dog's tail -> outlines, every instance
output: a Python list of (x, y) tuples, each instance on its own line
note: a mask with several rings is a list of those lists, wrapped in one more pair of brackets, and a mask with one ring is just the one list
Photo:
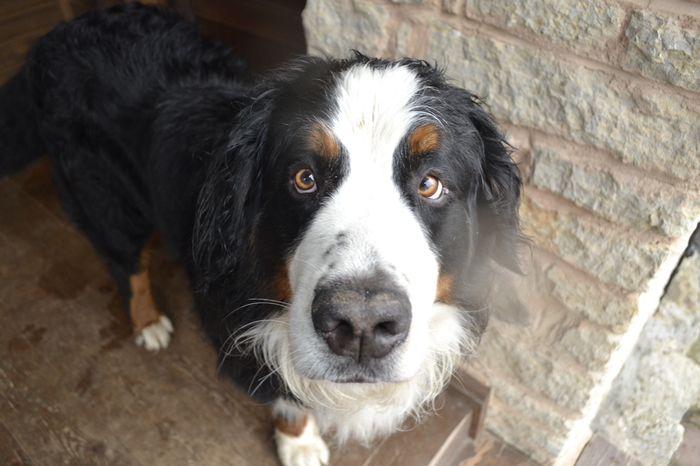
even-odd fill
[(45, 148), (41, 138), (30, 94), (26, 67), (0, 87), (0, 178), (20, 170), (44, 154)]

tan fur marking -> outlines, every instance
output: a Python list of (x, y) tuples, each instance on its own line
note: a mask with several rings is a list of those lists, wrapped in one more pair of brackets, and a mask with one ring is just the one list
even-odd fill
[(452, 275), (440, 273), (437, 289), (435, 302), (441, 302), (447, 304), (451, 304), (453, 301), (452, 291), (454, 279), (454, 276)]
[(284, 263), (278, 266), (274, 276), (274, 290), (276, 294), (276, 299), (287, 303), (291, 302), (291, 286), (289, 280), (288, 271), (286, 263)]
[(155, 302), (152, 294), (149, 267), (151, 252), (153, 245), (152, 239), (147, 246), (142, 250), (140, 258), (140, 270), (129, 277), (132, 295), (130, 299), (130, 314), (134, 333), (138, 333), (148, 326), (158, 322), (163, 314), (158, 308)]
[(297, 437), (301, 436), (308, 422), (308, 416), (304, 416), (299, 418), (292, 421), (288, 421), (280, 417), (274, 416), (274, 425), (276, 429), (280, 432), (292, 437)]
[(320, 123), (314, 123), (309, 133), (309, 140), (310, 148), (322, 157), (330, 159), (336, 158), (339, 154), (340, 148), (337, 141), (328, 129)]
[(424, 124), (414, 131), (410, 136), (408, 146), (410, 155), (414, 156), (424, 154), (435, 150), (439, 147), (440, 141), (440, 135), (438, 129), (432, 124)]

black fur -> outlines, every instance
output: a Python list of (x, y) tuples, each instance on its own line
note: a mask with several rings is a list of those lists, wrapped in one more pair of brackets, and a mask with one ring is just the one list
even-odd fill
[(0, 178), (19, 170), (29, 163), (44, 155), (45, 149), (40, 137), (33, 108), (29, 101), (27, 72), (26, 68), (8, 81), (0, 90), (0, 103), (2, 107), (0, 114), (0, 142), (4, 145), (0, 156)]
[[(0, 90), (0, 176), (16, 171), (47, 151), (52, 159), (52, 172), (62, 204), (72, 221), (81, 228), (107, 264), (125, 298), (130, 296), (128, 277), (138, 269), (138, 255), (154, 228), (159, 230), (190, 276), (202, 325), (221, 354), (221, 371), (266, 403), (285, 391), (282, 382), (251, 356), (229, 352), (228, 339), (235, 330), (281, 312), (273, 304), (244, 307), (253, 298), (286, 299), (275, 278), (304, 229), (325, 197), (331, 194), (346, 170), (341, 157), (331, 161), (312, 153), (302, 140), (311, 116), (328, 114), (333, 107), (328, 94), (339, 72), (359, 63), (381, 69), (391, 63), (358, 55), (344, 62), (307, 57), (253, 83), (243, 62), (226, 49), (202, 37), (192, 25), (166, 10), (131, 3), (84, 15), (51, 31), (30, 54), (26, 67)], [(403, 60), (427, 84), (419, 104), (439, 113), (449, 131), (435, 154), (397, 167), (398, 184), (425, 223), (442, 260), (441, 269), (458, 277), (457, 304), (467, 309), (486, 309), (490, 276), (489, 257), (517, 271), (519, 177), (509, 155), (509, 148), (490, 116), (480, 108), (475, 96), (448, 84), (441, 73), (424, 62)], [(420, 164), (432, 163), (448, 181), (454, 200), (429, 208), (415, 200), (414, 178), (422, 173)], [(326, 180), (314, 196), (299, 197), (290, 186), (291, 175), (302, 166), (310, 166)], [(476, 332), (486, 327), (487, 311), (479, 312)]]

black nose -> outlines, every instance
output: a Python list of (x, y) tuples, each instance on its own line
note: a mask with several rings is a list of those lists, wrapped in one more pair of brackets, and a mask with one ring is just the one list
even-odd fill
[(386, 356), (398, 345), (404, 341), (409, 331), (411, 320), (411, 307), (407, 295), (401, 291), (389, 290), (322, 288), (317, 290), (312, 306), (312, 318), (315, 328), (325, 339), (331, 350), (338, 355), (351, 357), (361, 363), (371, 358), (379, 359)]

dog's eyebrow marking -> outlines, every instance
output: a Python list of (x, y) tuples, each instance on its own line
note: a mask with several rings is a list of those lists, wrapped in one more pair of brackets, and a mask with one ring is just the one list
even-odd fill
[(417, 128), (410, 136), (408, 142), (408, 148), (410, 156), (417, 156), (434, 151), (440, 146), (440, 134), (438, 129), (435, 125), (428, 123)]
[(316, 121), (312, 126), (309, 132), (308, 139), (310, 147), (312, 150), (322, 157), (329, 159), (337, 158), (340, 152), (340, 147), (336, 139), (326, 126)]

